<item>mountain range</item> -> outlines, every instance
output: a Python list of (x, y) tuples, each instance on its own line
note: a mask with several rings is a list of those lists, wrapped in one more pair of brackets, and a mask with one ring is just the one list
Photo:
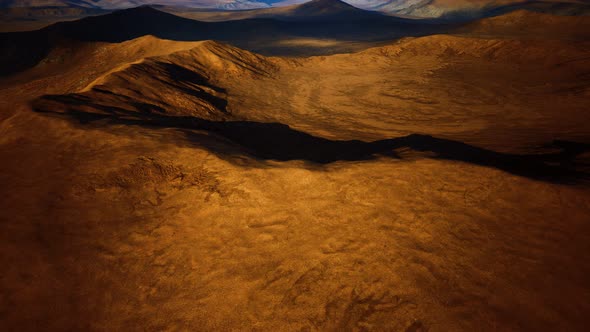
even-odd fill
[[(467, 0), (346, 0), (349, 4), (364, 9), (384, 12), (392, 14), (425, 17), (467, 18), (487, 16), (504, 13), (518, 9), (522, 9), (568, 15), (585, 15), (589, 13), (590, 2), (585, 0)], [(158, 0), (1, 0), (0, 8), (31, 7), (55, 7), (62, 8), (73, 7), (108, 10), (134, 7), (144, 5), (161, 5), (174, 7), (234, 10), (254, 9), (283, 6), (304, 3), (306, 0), (172, 0), (168, 1)]]
[[(267, 55), (298, 54), (314, 55), (319, 53), (288, 43), (311, 39), (329, 40), (349, 47), (351, 43), (375, 43), (402, 37), (423, 35), (446, 31), (454, 26), (444, 23), (435, 23), (389, 16), (380, 13), (359, 9), (338, 0), (315, 0), (304, 4), (288, 8), (268, 17), (256, 17), (218, 22), (205, 22), (181, 17), (147, 6), (133, 8), (116, 11), (105, 15), (91, 16), (76, 21), (55, 23), (37, 31), (6, 33), (0, 35), (0, 47), (4, 50), (0, 56), (0, 75), (14, 73), (34, 66), (57, 46), (71, 41), (86, 42), (120, 42), (148, 35), (171, 40), (184, 41), (195, 41), (211, 39), (228, 42), (252, 51), (261, 52)], [(329, 53), (344, 50), (336, 48)]]

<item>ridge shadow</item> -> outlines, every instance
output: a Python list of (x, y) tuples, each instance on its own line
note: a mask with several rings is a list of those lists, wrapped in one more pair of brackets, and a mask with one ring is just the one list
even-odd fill
[[(111, 124), (138, 126), (149, 128), (169, 128), (181, 130), (186, 134), (187, 141), (202, 146), (221, 156), (249, 156), (259, 160), (289, 161), (300, 160), (321, 165), (342, 161), (364, 161), (384, 157), (404, 159), (399, 153), (401, 149), (417, 152), (426, 158), (456, 161), (494, 168), (520, 176), (551, 182), (572, 183), (588, 179), (587, 171), (576, 170), (574, 158), (590, 150), (590, 144), (562, 141), (555, 141), (550, 144), (561, 151), (541, 154), (515, 154), (498, 152), (453, 140), (438, 138), (429, 135), (417, 134), (369, 142), (357, 140), (332, 140), (315, 136), (291, 128), (286, 124), (243, 121), (210, 120), (189, 116), (173, 116), (156, 113), (158, 109), (147, 106), (142, 112), (131, 111), (121, 108), (94, 104), (88, 100), (72, 102), (73, 96), (44, 96), (33, 102), (32, 107), (35, 112), (64, 118), (87, 125), (100, 120), (100, 125)], [(47, 99), (64, 103), (67, 107), (65, 111), (56, 111), (45, 106), (43, 101)], [(204, 135), (198, 135), (199, 131), (204, 131), (217, 137), (215, 141), (203, 139)], [(98, 112), (88, 112), (87, 108), (93, 108)], [(227, 144), (218, 144), (223, 141)]]

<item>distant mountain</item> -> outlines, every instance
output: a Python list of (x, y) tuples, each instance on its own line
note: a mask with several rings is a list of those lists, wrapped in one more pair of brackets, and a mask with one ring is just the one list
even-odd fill
[(12, 7), (0, 7), (0, 19), (6, 22), (10, 21), (43, 19), (58, 20), (70, 17), (79, 18), (108, 12), (108, 11), (97, 7), (87, 6), (84, 4), (66, 4), (65, 2), (57, 3), (57, 2), (50, 6), (36, 6), (22, 7), (18, 6)]
[(304, 3), (282, 7), (275, 7), (267, 9), (261, 9), (249, 11), (238, 12), (236, 17), (249, 18), (270, 18), (279, 20), (294, 21), (340, 21), (373, 20), (385, 19), (391, 21), (394, 19), (379, 12), (360, 9), (340, 0), (312, 0)]
[(174, 6), (192, 8), (211, 8), (233, 10), (260, 8), (270, 7), (271, 2), (267, 3), (262, 1), (250, 0), (0, 0), (0, 8), (41, 7), (74, 7), (97, 8), (109, 10), (131, 8), (146, 5), (159, 5)]
[(161, 5), (194, 8), (213, 8), (229, 10), (237, 10), (269, 7), (270, 5), (261, 1), (251, 0), (95, 0), (94, 3), (98, 6), (104, 9), (119, 9), (135, 7), (143, 5)]
[(329, 18), (334, 19), (345, 20), (353, 18), (376, 18), (382, 16), (380, 13), (363, 10), (355, 7), (345, 2), (338, 0), (311, 0), (313, 1), (306, 2), (300, 5), (293, 6), (292, 9), (283, 14), (284, 17), (291, 17), (312, 19), (316, 18), (327, 19)]
[[(590, 14), (590, 0), (585, 0), (345, 0), (352, 6), (367, 10), (385, 12), (391, 14), (426, 17), (461, 18), (467, 19), (498, 15), (517, 10), (523, 9), (554, 14), (575, 15), (583, 15)], [(145, 5), (162, 5), (170, 7), (196, 8), (230, 10), (238, 10), (288, 6), (307, 2), (303, 0), (0, 0), (0, 8), (23, 7), (68, 7), (72, 6), (88, 8), (97, 8), (109, 10), (129, 8)], [(317, 7), (322, 5), (312, 0), (310, 6)], [(345, 10), (343, 4), (341, 9)]]
[(93, 0), (0, 0), (0, 8), (11, 8), (34, 7), (68, 7), (72, 6), (77, 7), (96, 8), (100, 8), (100, 6), (97, 6)]
[(346, 0), (351, 4), (363, 9), (376, 10), (394, 14), (425, 17), (463, 18), (467, 19), (498, 15), (512, 11), (522, 9), (555, 14), (574, 15), (584, 15), (590, 13), (590, 1), (586, 0)]

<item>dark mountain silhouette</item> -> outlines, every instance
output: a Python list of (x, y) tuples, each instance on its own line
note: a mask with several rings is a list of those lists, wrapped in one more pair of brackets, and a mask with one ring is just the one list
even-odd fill
[(313, 0), (294, 7), (281, 15), (277, 15), (278, 18), (297, 20), (316, 20), (320, 19), (325, 20), (356, 20), (360, 19), (364, 20), (369, 19), (375, 19), (384, 18), (383, 14), (376, 12), (359, 9), (349, 4), (339, 0)]
[(48, 34), (82, 41), (98, 41), (119, 42), (132, 39), (146, 35), (153, 35), (161, 38), (177, 40), (198, 40), (205, 36), (206, 23), (180, 17), (160, 11), (148, 6), (143, 6), (134, 8), (121, 10), (105, 15), (89, 17), (76, 21), (57, 23), (45, 29)]

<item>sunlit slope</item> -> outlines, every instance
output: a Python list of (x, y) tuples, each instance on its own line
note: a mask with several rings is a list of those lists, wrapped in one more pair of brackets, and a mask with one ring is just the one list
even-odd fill
[[(589, 46), (585, 44), (556, 41), (481, 39), (444, 36), (432, 36), (405, 40), (388, 46), (373, 48), (359, 53), (301, 59), (268, 58), (227, 45), (213, 42), (204, 42), (192, 49), (123, 66), (92, 81), (82, 88), (83, 100), (101, 106), (88, 111), (107, 110), (114, 106), (141, 113), (143, 108), (155, 113), (213, 119), (230, 118), (289, 124), (305, 131), (342, 139), (360, 138), (367, 139), (389, 138), (393, 135), (417, 133), (440, 134), (492, 145), (505, 144), (514, 148), (555, 137), (567, 136), (586, 125), (587, 114), (584, 110), (590, 82), (582, 75), (590, 70), (584, 58)], [(48, 110), (60, 110), (56, 105), (42, 107)]]

